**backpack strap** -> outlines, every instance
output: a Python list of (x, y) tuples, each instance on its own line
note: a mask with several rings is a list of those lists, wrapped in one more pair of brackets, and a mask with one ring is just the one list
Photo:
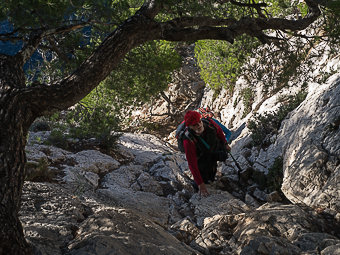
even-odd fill
[[(209, 144), (200, 136), (196, 136), (192, 134), (189, 132), (193, 137), (195, 140), (195, 145), (199, 146), (201, 150), (211, 151), (210, 150), (211, 148)], [(203, 118), (201, 119), (202, 121), (204, 125), (205, 123), (205, 127), (210, 128), (215, 130), (216, 133), (216, 127), (212, 124), (208, 118)]]
[(210, 146), (209, 145), (203, 138), (199, 136), (198, 139), (199, 137), (199, 139), (204, 145), (208, 150), (210, 150)]

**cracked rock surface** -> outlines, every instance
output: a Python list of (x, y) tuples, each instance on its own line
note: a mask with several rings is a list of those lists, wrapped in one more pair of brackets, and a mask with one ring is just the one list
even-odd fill
[(285, 121), (282, 128), (281, 139), (286, 139), (284, 162), (284, 178), (282, 189), (288, 199), (296, 203), (303, 203), (314, 208), (320, 208), (330, 210), (333, 214), (340, 213), (340, 133), (339, 129), (340, 121), (340, 80), (338, 76), (322, 86), (316, 87), (310, 91), (305, 101), (291, 114), (290, 118)]

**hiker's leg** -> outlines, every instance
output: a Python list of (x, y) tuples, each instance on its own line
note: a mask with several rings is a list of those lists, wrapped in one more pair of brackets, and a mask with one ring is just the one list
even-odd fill
[(201, 174), (201, 176), (205, 184), (207, 184), (212, 182), (215, 180), (215, 176), (217, 171), (217, 162), (212, 154), (208, 154), (210, 155), (206, 155), (198, 160), (198, 167)]
[(201, 176), (205, 184), (210, 184), (208, 183), (214, 182), (217, 171), (217, 163), (212, 161), (210, 161), (210, 164), (205, 165), (205, 168), (201, 170), (201, 168), (199, 168), (200, 170)]
[(210, 162), (209, 158), (204, 159), (200, 158), (198, 161), (198, 168), (200, 172), (203, 181), (206, 185), (210, 180), (210, 166), (209, 162)]

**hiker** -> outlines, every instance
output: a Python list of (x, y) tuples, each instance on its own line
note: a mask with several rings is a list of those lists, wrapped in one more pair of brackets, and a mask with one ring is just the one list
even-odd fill
[[(226, 146), (229, 153), (237, 168), (238, 181), (241, 177), (240, 175), (242, 171), (242, 170), (239, 164), (235, 159), (231, 153), (231, 148), (227, 145), (231, 142), (231, 138), (232, 132), (221, 123), (213, 117), (214, 117), (214, 113), (208, 108), (201, 107), (196, 110), (197, 111), (198, 111), (204, 119), (205, 118), (210, 118), (220, 126), (223, 131), (223, 132), (225, 135), (227, 142), (228, 143)], [(240, 132), (241, 132), (244, 127), (245, 124), (244, 124), (240, 127), (244, 126), (243, 127)]]
[(214, 113), (208, 108), (201, 107), (196, 110), (201, 114), (201, 116), (204, 118), (210, 118), (214, 121), (220, 126), (222, 130), (225, 135), (227, 142), (230, 143), (230, 139), (232, 132), (226, 127), (216, 119), (214, 117)]
[(184, 119), (187, 129), (185, 138), (183, 140), (184, 151), (188, 162), (189, 168), (193, 176), (195, 182), (194, 187), (198, 188), (201, 195), (205, 196), (209, 195), (205, 184), (207, 184), (214, 181), (217, 170), (217, 161), (224, 161), (227, 157), (227, 150), (230, 150), (222, 130), (219, 125), (210, 119), (201, 118), (201, 114), (196, 111), (188, 111), (185, 115)]

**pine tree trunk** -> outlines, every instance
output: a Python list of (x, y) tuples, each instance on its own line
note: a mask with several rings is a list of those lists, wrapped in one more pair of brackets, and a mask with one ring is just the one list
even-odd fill
[[(30, 254), (30, 249), (24, 238), (22, 227), (18, 217), (18, 213), (20, 206), (23, 183), (24, 179), (25, 151), (26, 134), (22, 134), (22, 123), (20, 120), (21, 117), (15, 118), (13, 112), (9, 113), (2, 108), (0, 118), (1, 125), (0, 150), (0, 181), (1, 185), (0, 190), (0, 254)], [(13, 115), (9, 118), (12, 123), (2, 121), (6, 118), (6, 115)], [(16, 115), (21, 115), (19, 110)]]
[(25, 150), (26, 138), (30, 124), (33, 119), (20, 95), (21, 89), (24, 86), (25, 80), (22, 69), (16, 59), (0, 56), (0, 185), (0, 255), (11, 254), (11, 255), (22, 254), (32, 254), (32, 250), (24, 238), (23, 229), (19, 219), (18, 214), (20, 207), (22, 190), (24, 179), (24, 168), (26, 159)]

